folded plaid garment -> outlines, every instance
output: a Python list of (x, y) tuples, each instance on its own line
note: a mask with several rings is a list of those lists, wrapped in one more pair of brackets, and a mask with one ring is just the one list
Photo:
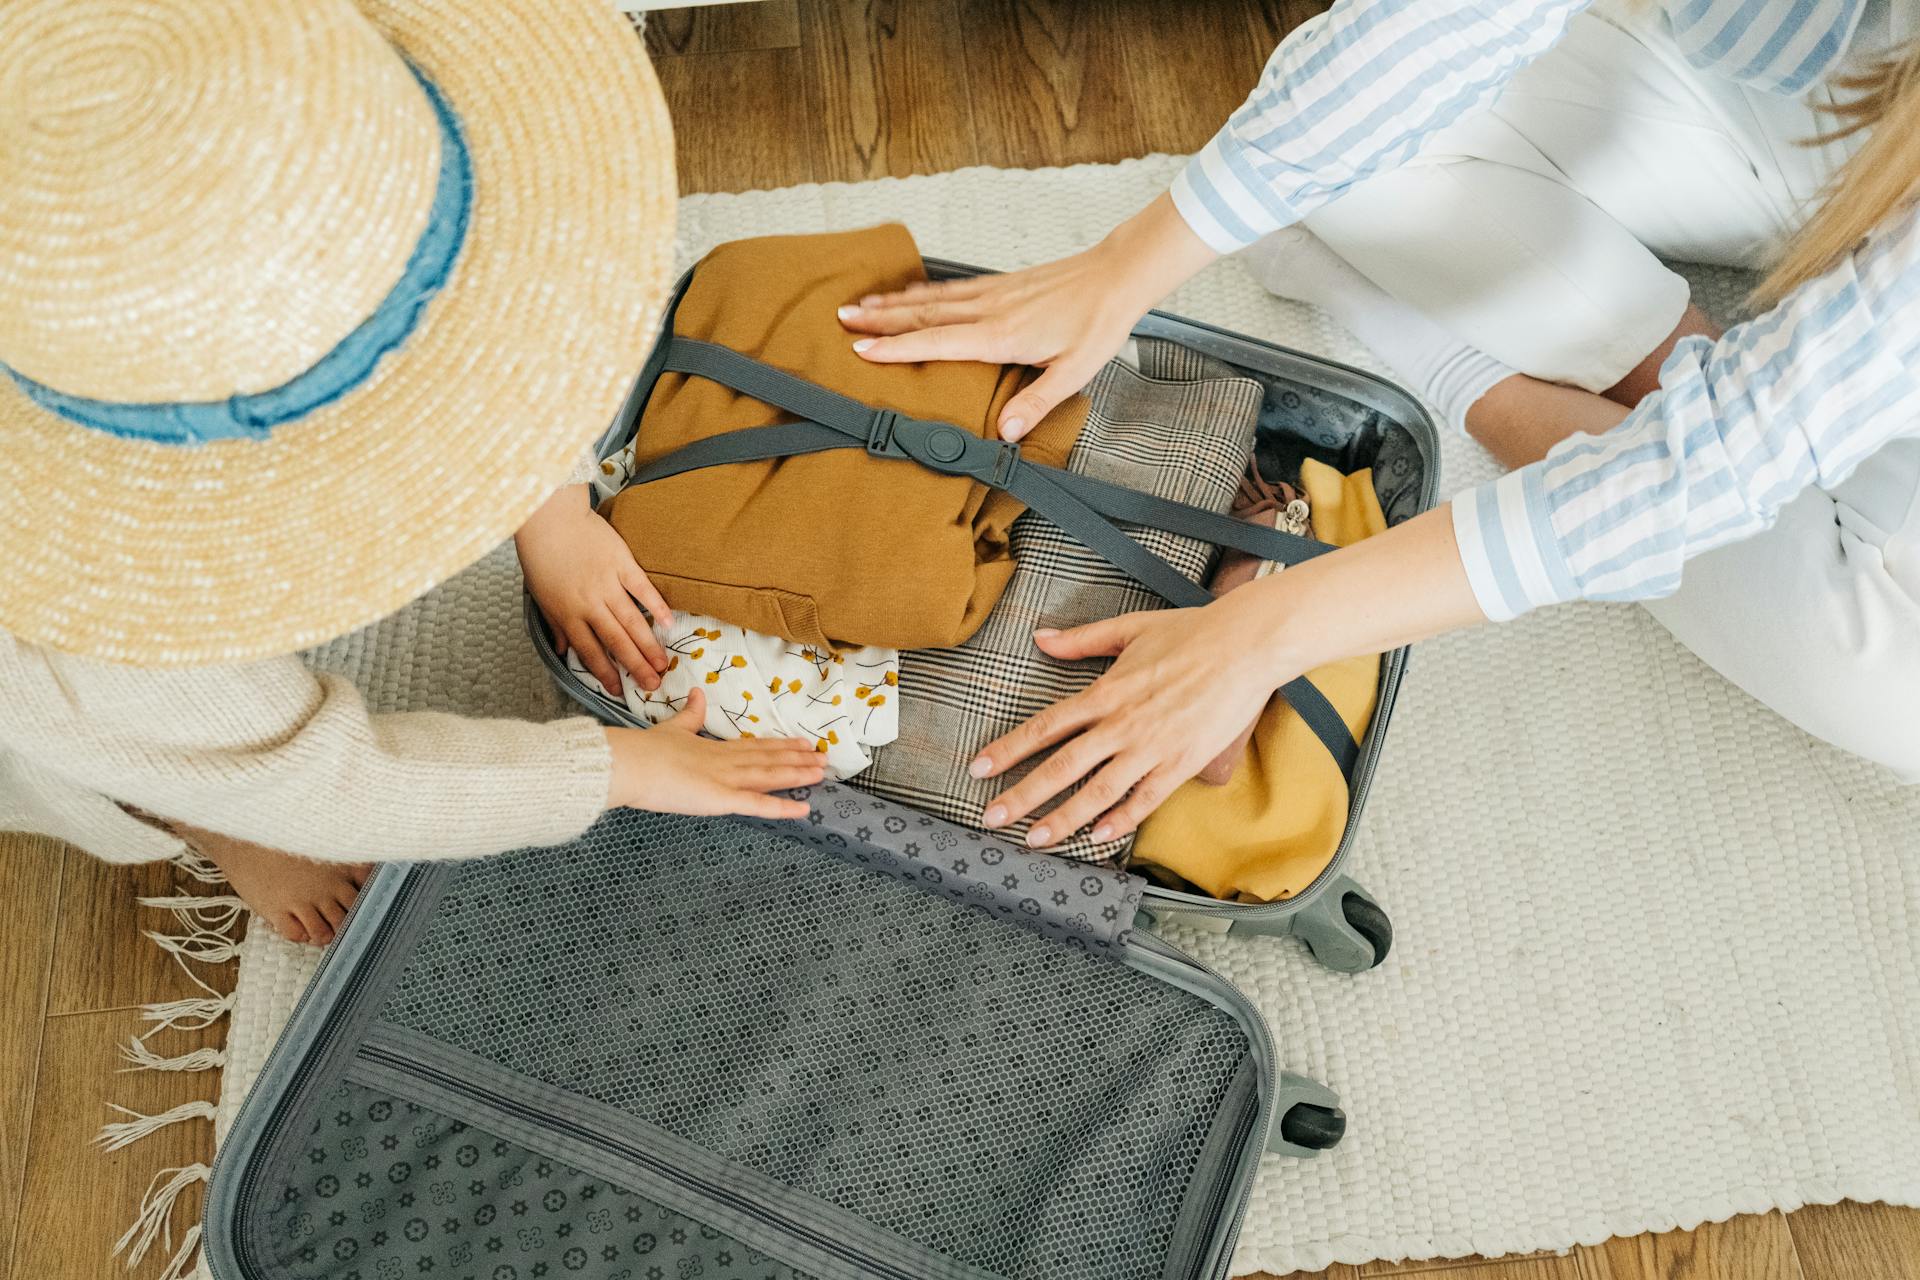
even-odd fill
[[(1086, 687), (1109, 664), (1104, 660), (1066, 663), (1045, 656), (1030, 638), (1037, 627), (1069, 628), (1131, 611), (1165, 607), (1165, 602), (1034, 513), (1019, 516), (1009, 532), (1016, 569), (1004, 594), (980, 630), (958, 647), (904, 651), (900, 659), (898, 738), (873, 752), (873, 763), (848, 784), (972, 828), (988, 802), (1027, 770), (984, 782), (970, 777), (966, 768), (981, 747), (1043, 708)], [(1191, 368), (1172, 344), (1145, 339), (1139, 343), (1139, 370), (1112, 361), (1089, 388), (1090, 414), (1067, 465), (1071, 470), (1217, 512), (1227, 512), (1249, 456), (1264, 391), (1247, 377), (1183, 377)], [(1209, 544), (1155, 530), (1128, 529), (1142, 544), (1195, 582), (1206, 579), (1216, 550)], [(1107, 863), (1123, 862), (1132, 839), (1095, 843), (1084, 832), (1051, 851), (1067, 858)], [(1024, 836), (1027, 822), (1010, 829), (1014, 837)]]

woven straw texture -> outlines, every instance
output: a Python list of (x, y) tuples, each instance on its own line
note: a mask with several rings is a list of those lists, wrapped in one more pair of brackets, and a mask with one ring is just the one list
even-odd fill
[[(1271, 1024), (1281, 1063), (1336, 1087), (1353, 1119), (1344, 1145), (1311, 1164), (1269, 1160), (1252, 1202), (1235, 1270), (1318, 1268), (1331, 1262), (1548, 1249), (1838, 1198), (1920, 1202), (1920, 1022), (1898, 1012), (1920, 1006), (1920, 791), (1809, 739), (1718, 679), (1636, 608), (1579, 606), (1431, 643), (1416, 652), (1351, 867), (1395, 917), (1397, 947), (1383, 969), (1353, 978), (1320, 970), (1296, 945), (1169, 931), (1255, 998)], [(1084, 245), (1167, 185), (1178, 161), (1157, 157), (1125, 164), (1042, 172), (975, 170), (929, 178), (690, 198), (682, 203), (681, 262), (726, 238), (906, 220), (927, 252), (1002, 267), (1038, 261)], [(364, 638), (331, 647), (321, 660), (364, 681), (382, 705), (459, 705), (480, 669), (495, 712), (537, 712), (551, 704), (519, 631), (511, 560), (495, 558)], [(1265, 297), (1231, 261), (1198, 276), (1169, 307), (1218, 324), (1376, 368), (1375, 362), (1323, 317)], [(307, 951), (254, 936), (246, 945), (221, 1116), (231, 1117), (314, 962)], [(1447, 489), (1493, 474), (1472, 446), (1446, 441)], [(1740, 292), (1736, 279), (1703, 276), (1701, 298), (1724, 309)]]
[[(0, 290), (10, 299), (0, 326), (0, 360), (62, 392), (109, 402), (201, 402), (278, 386), (319, 359), (387, 297), (427, 223), (441, 153), (440, 128), (408, 61), (446, 98), (471, 158), (473, 199), (458, 257), (412, 333), (358, 385), (260, 440), (223, 440), (191, 447), (118, 437), (59, 418), (0, 375), (0, 539), (10, 558), (0, 585), (0, 627), (54, 648), (149, 665), (195, 664), (292, 652), (383, 616), (482, 556), (548, 495), (617, 410), (668, 291), (674, 186), (672, 138), (656, 82), (630, 25), (601, 0), (511, 0), (476, 11), (457, 0), (147, 0), (39, 0), (0, 8), (0, 50), (33, 50), (0, 58)], [(284, 296), (261, 296), (263, 280), (284, 285)]]

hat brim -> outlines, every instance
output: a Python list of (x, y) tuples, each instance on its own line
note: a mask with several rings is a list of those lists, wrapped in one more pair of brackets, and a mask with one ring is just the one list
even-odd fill
[(325, 641), (383, 616), (469, 565), (511, 533), (564, 479), (617, 411), (653, 337), (670, 290), (675, 196), (673, 143), (665, 105), (636, 33), (603, 1), (499, 0), (479, 10), (448, 0), (357, 0), (362, 11), (443, 93), (460, 119), (473, 164), (474, 198), (467, 238), (446, 286), (430, 301), (419, 327), (358, 388), (263, 439), (178, 447), (124, 439), (80, 426), (44, 409), (0, 376), (0, 627), (20, 638), (66, 652), (149, 666), (194, 665), (283, 654)]

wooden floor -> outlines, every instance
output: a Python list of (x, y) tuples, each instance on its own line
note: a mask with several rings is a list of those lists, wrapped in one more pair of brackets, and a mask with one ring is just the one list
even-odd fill
[[(685, 191), (737, 190), (937, 171), (975, 164), (1028, 168), (1195, 149), (1239, 101), (1279, 36), (1321, 7), (1311, 0), (770, 0), (766, 3), (656, 14), (646, 34), (676, 122)], [(0, 961), (0, 1258), (20, 1280), (95, 1280), (120, 1271), (107, 1255), (156, 1170), (209, 1158), (211, 1137), (204, 1121), (173, 1128), (111, 1157), (87, 1145), (113, 1102), (150, 1114), (212, 1093), (205, 1075), (118, 1074), (117, 1045), (138, 1029), (137, 1005), (193, 993), (171, 962), (139, 934), (162, 923), (134, 906), (135, 897), (172, 891), (168, 869), (116, 870), (39, 840), (0, 836), (0, 892), (11, 905)], [(1692, 1232), (1616, 1240), (1563, 1257), (1331, 1268), (1328, 1280), (1413, 1274), (1444, 1280), (1920, 1280), (1920, 1212), (1852, 1204), (1743, 1218)], [(189, 1195), (175, 1221), (191, 1223), (198, 1198)], [(193, 1047), (193, 1036), (168, 1040), (170, 1053)], [(156, 1275), (153, 1258), (133, 1274)]]
[[(148, 1115), (214, 1095), (216, 1081), (207, 1073), (123, 1072), (119, 1046), (142, 1029), (138, 1005), (202, 994), (141, 930), (169, 928), (169, 917), (135, 904), (135, 898), (190, 891), (172, 867), (114, 868), (48, 840), (0, 834), (0, 900), (9, 903), (4, 945), (0, 945), (0, 1273), (37, 1280), (94, 1280), (121, 1272), (108, 1251), (132, 1220), (154, 1173), (211, 1158), (209, 1123), (199, 1119), (160, 1132), (111, 1156), (89, 1145), (114, 1103)], [(198, 1034), (167, 1032), (153, 1043), (170, 1055), (220, 1040), (218, 1031)], [(221, 990), (230, 989), (232, 965), (199, 967), (202, 976)], [(198, 1195), (189, 1194), (175, 1216), (182, 1230), (197, 1219)], [(165, 1258), (150, 1259), (134, 1275), (156, 1276)]]

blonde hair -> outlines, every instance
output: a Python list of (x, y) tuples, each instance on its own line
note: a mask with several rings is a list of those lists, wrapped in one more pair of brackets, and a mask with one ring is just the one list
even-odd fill
[(1831, 109), (1838, 125), (1814, 142), (1828, 142), (1871, 130), (1866, 141), (1833, 178), (1818, 209), (1787, 243), (1778, 262), (1752, 295), (1755, 308), (1771, 307), (1797, 286), (1826, 272), (1851, 251), (1885, 218), (1911, 201), (1920, 182), (1920, 40), (1861, 72), (1835, 79), (1836, 86), (1855, 95)]

